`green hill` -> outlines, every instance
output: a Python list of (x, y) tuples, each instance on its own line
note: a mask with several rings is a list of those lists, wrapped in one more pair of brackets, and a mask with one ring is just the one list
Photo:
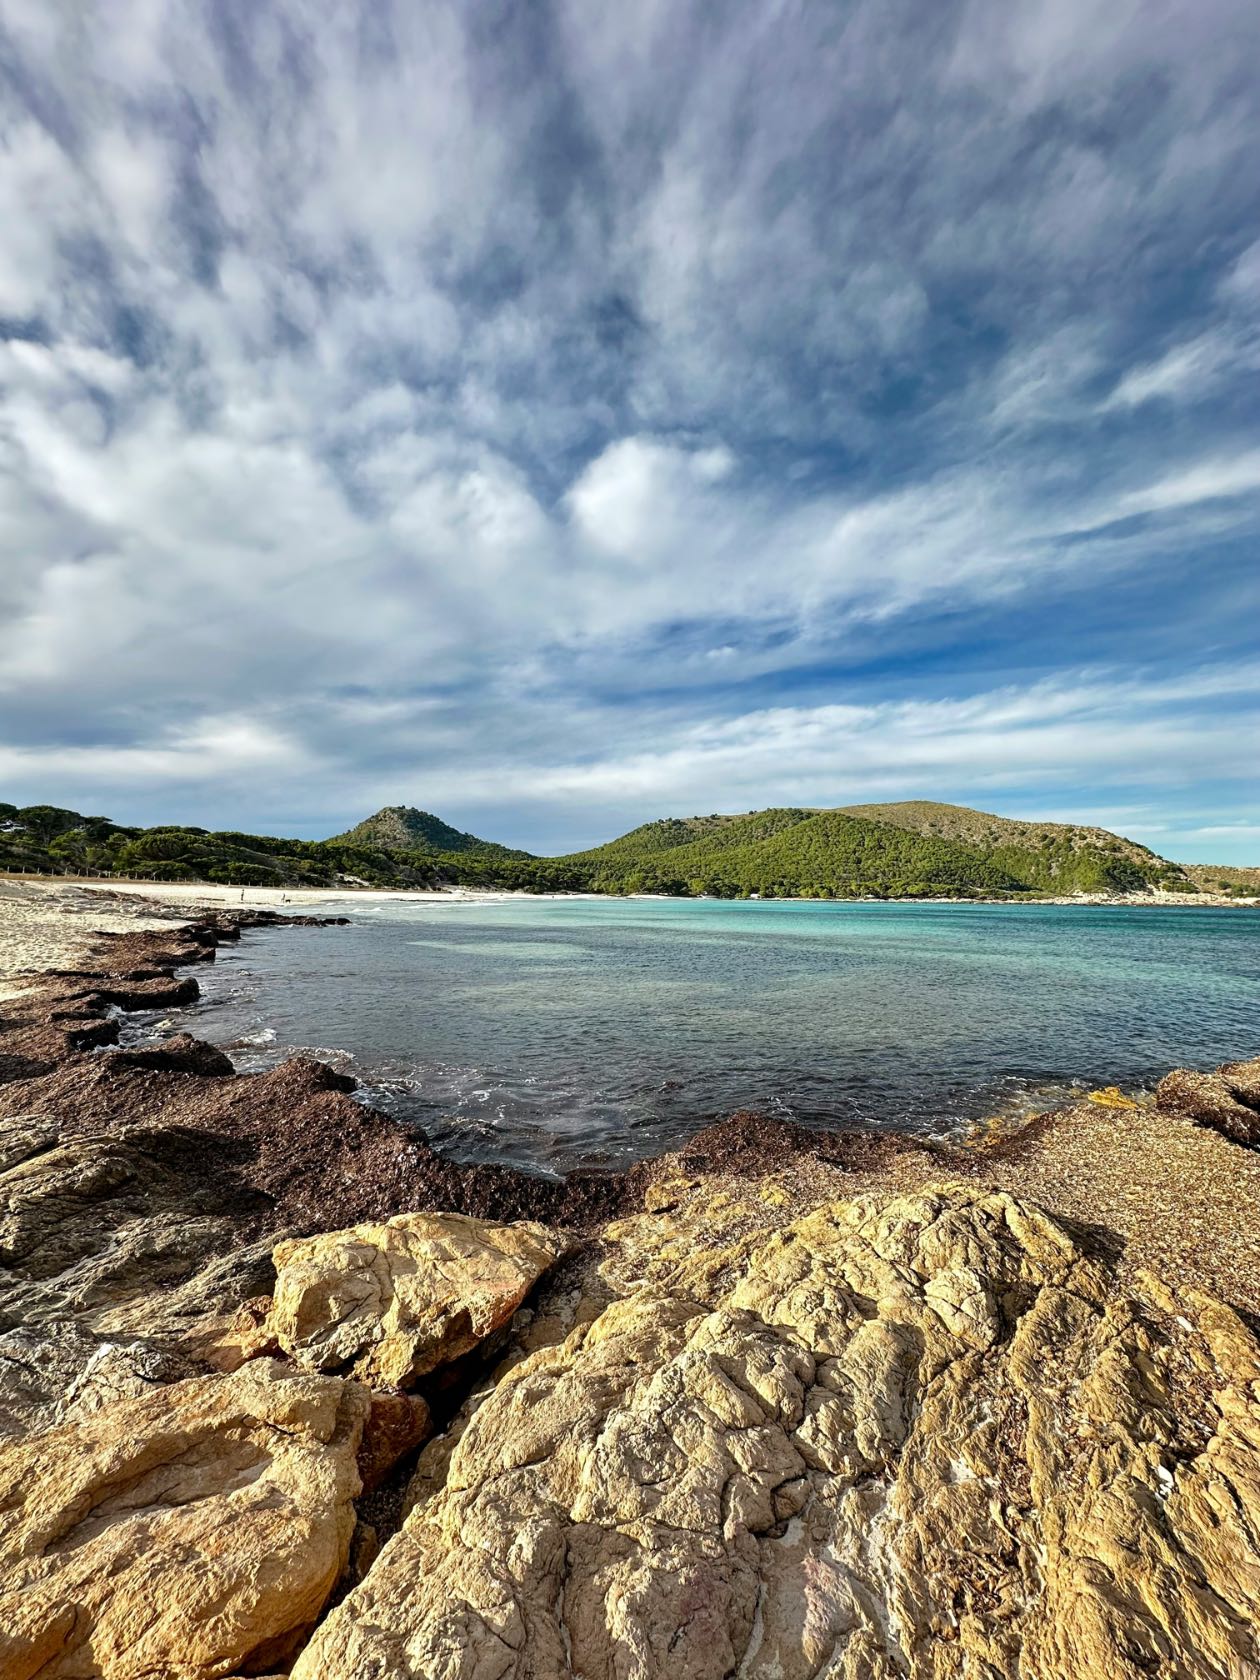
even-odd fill
[(648, 824), (604, 846), (569, 858), (590, 867), (595, 890), (705, 893), (717, 896), (922, 896), (1019, 892), (1022, 883), (973, 848), (862, 820), (837, 811), (811, 812), (799, 809), (778, 809), (739, 816), (680, 819)]
[(632, 890), (774, 896), (926, 896), (1097, 892), (1196, 891), (1188, 872), (1134, 842), (1097, 827), (1009, 820), (960, 806), (918, 801), (857, 806), (827, 811), (781, 807), (747, 814), (665, 819), (642, 826), (601, 847), (575, 854), (567, 861), (590, 868), (595, 890)]
[[(131, 827), (57, 807), (0, 804), (0, 870), (287, 887), (365, 884), (385, 888), (423, 888), (454, 884), (541, 890), (575, 890), (587, 886), (586, 872), (557, 860), (538, 859), (455, 830), (435, 817), (400, 807), (331, 840), (306, 841), (184, 826)], [(374, 827), (380, 817), (418, 818), (418, 830), (409, 825)]]
[(1003, 818), (962, 806), (926, 801), (848, 806), (846, 813), (857, 818), (971, 846), (1030, 889), (1052, 893), (1161, 890), (1195, 891), (1194, 884), (1186, 870), (1137, 843), (1099, 827)]
[(676, 851), (684, 846), (701, 845), (711, 851), (733, 848), (772, 837), (814, 815), (810, 810), (798, 808), (774, 808), (735, 816), (714, 814), (706, 817), (666, 818), (647, 823), (602, 846), (570, 855), (570, 860), (589, 860), (601, 862), (620, 857), (638, 859)]
[[(728, 897), (1026, 897), (1044, 893), (1216, 890), (1205, 868), (1179, 867), (1132, 841), (1095, 827), (1018, 821), (929, 801), (818, 811), (794, 807), (653, 821), (596, 848), (558, 858), (539, 858), (457, 830), (431, 814), (401, 806), (387, 808), (331, 840), (305, 841), (178, 826), (136, 828), (57, 807), (0, 805), (0, 868), (282, 886), (356, 884), (402, 888), (456, 884), (541, 891), (653, 892)], [(1224, 890), (1242, 892), (1247, 884), (1239, 871)]]
[(329, 844), (358, 846), (387, 851), (424, 851), (449, 854), (486, 853), (524, 858), (530, 855), (455, 829), (434, 815), (408, 806), (395, 806), (382, 809), (344, 833), (333, 837)]

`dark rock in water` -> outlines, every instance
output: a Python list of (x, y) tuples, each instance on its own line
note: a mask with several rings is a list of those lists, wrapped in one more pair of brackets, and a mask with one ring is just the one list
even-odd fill
[(187, 1074), (202, 1077), (228, 1077), (235, 1071), (230, 1058), (216, 1047), (182, 1032), (153, 1045), (109, 1052), (104, 1059), (105, 1065), (113, 1071), (125, 1068)]
[(80, 1051), (102, 1047), (116, 1043), (120, 1033), (118, 1021), (111, 1019), (89, 1021), (81, 1026), (70, 1027), (66, 1033), (66, 1041), (68, 1048)]

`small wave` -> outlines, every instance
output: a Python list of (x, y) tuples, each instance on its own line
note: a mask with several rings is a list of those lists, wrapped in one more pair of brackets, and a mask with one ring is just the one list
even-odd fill
[(275, 1029), (266, 1027), (253, 1032), (239, 1035), (226, 1046), (229, 1050), (235, 1048), (261, 1047), (275, 1042), (277, 1037)]

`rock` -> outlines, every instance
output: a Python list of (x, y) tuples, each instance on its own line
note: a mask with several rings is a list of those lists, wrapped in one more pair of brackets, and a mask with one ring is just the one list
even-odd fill
[(999, 1193), (945, 1184), (899, 1199), (870, 1195), (824, 1207), (748, 1247), (670, 1260), (671, 1287), (646, 1284), (504, 1370), (456, 1431), (454, 1443), (365, 1578), (320, 1626), (293, 1668), (293, 1680), (538, 1680), (545, 1677), (789, 1680), (944, 1680), (944, 1676), (1052, 1680), (1243, 1676), (1260, 1672), (1260, 1347), (1229, 1308), (1122, 1273), (1032, 1206)]
[(229, 1077), (235, 1072), (233, 1064), (227, 1055), (216, 1047), (185, 1033), (178, 1033), (152, 1045), (108, 1052), (103, 1059), (111, 1071), (122, 1068), (191, 1074), (201, 1077)]
[(358, 1456), (358, 1467), (365, 1494), (376, 1491), (399, 1461), (428, 1438), (432, 1429), (429, 1407), (419, 1396), (393, 1391), (377, 1391), (371, 1393), (371, 1406)]
[(103, 1406), (120, 1397), (145, 1393), (155, 1386), (193, 1375), (197, 1365), (178, 1349), (140, 1338), (103, 1342), (72, 1320), (0, 1330), (0, 1438), (41, 1431)]
[(0, 1564), (0, 1676), (3, 1680), (168, 1677), (172, 1680), (211, 1680), (241, 1668), (257, 1673), (285, 1666), (319, 1614), (347, 1560), (359, 1482), (354, 1460), (368, 1408), (368, 1395), (357, 1385), (289, 1370), (262, 1359), (233, 1375), (195, 1378), (105, 1406), (49, 1433), (0, 1447)]
[(1162, 1079), (1156, 1089), (1156, 1102), (1160, 1108), (1185, 1114), (1197, 1124), (1210, 1127), (1234, 1142), (1249, 1145), (1260, 1144), (1260, 1059), (1227, 1065), (1213, 1073), (1203, 1073), (1185, 1069), (1174, 1070)]
[(61, 1415), (61, 1400), (86, 1369), (99, 1345), (125, 1343), (139, 1359), (145, 1344), (174, 1354), (202, 1323), (235, 1310), (240, 1302), (271, 1288), (271, 1238), (243, 1240), (241, 1218), (264, 1204), (239, 1186), (219, 1141), (178, 1129), (63, 1136), (55, 1125), (29, 1118), (0, 1123), (0, 1434), (45, 1426)]
[(218, 1370), (233, 1371), (248, 1360), (256, 1357), (281, 1355), (282, 1351), (268, 1324), (272, 1301), (268, 1295), (245, 1300), (233, 1313), (202, 1320), (186, 1337), (186, 1343), (205, 1363)]
[(1225, 1064), (1219, 1071), (1234, 1096), (1238, 1101), (1260, 1111), (1260, 1057), (1249, 1060)]
[(567, 1250), (566, 1238), (535, 1223), (496, 1224), (453, 1214), (412, 1213), (330, 1234), (281, 1243), (274, 1251), (276, 1283), (269, 1328), (283, 1349), (314, 1370), (350, 1368), (373, 1388), (400, 1388), (466, 1353), (508, 1321), (539, 1277)]

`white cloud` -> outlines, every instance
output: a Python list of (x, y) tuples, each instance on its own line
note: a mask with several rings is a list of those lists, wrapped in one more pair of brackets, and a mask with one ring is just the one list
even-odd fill
[(1209, 332), (1187, 343), (1175, 346), (1155, 362), (1132, 369), (1124, 375), (1104, 404), (1104, 409), (1133, 408), (1152, 400), (1169, 400), (1188, 396), (1201, 397), (1222, 375), (1236, 368), (1239, 357), (1237, 344), (1222, 332)]
[(1118, 510), (1126, 514), (1157, 512), (1250, 495), (1260, 490), (1260, 449), (1227, 459), (1207, 459), (1125, 495), (1118, 504)]
[(35, 776), (53, 777), (88, 792), (113, 790), (120, 782), (143, 789), (146, 785), (180, 791), (212, 779), (238, 791), (259, 775), (283, 774), (286, 778), (310, 774), (320, 768), (317, 760), (297, 741), (249, 716), (204, 717), (188, 728), (164, 730), (151, 745), (142, 747), (68, 746), (37, 750), (0, 746), (0, 776), (20, 781)]
[[(1239, 763), (1238, 740), (1260, 735), (1260, 668), (1223, 673), (1209, 669), (1173, 681), (1120, 679), (1091, 673), (951, 698), (762, 708), (732, 717), (654, 722), (648, 740), (622, 740), (612, 752), (597, 750), (598, 722), (581, 757), (527, 755), (510, 764), (448, 765), (429, 776), (426, 786), (461, 808), (500, 801), (548, 804), (576, 813), (592, 809), (679, 815), (715, 809), (735, 810), (782, 803), (823, 806), (888, 798), (937, 797), (985, 802), (986, 792), (1006, 810), (1039, 801), (1027, 814), (1041, 816), (1058, 791), (1087, 784), (1163, 788), (1165, 798), (1208, 778), (1246, 782), (1250, 766)], [(1091, 820), (1089, 811), (1070, 807), (1059, 811), (1060, 820)], [(1207, 704), (1228, 696), (1232, 699), (1227, 713)], [(1104, 814), (1125, 825), (1115, 808)]]
[[(6, 740), (50, 744), (49, 776), (83, 765), (93, 727), (114, 786), (157, 785), (196, 756), (168, 734), (243, 709), (365, 789), (462, 757), (485, 784), (525, 797), (512, 765), (578, 778), (602, 759), (582, 721), (614, 690), (626, 712), (608, 762), (648, 790), (652, 742), (724, 771), (813, 763), (833, 730), (866, 775), (865, 739), (920, 740), (922, 774), (949, 750), (929, 719), (750, 705), (736, 686), (846, 669), (867, 652), (930, 647), (965, 669), (977, 631), (991, 640), (1034, 604), (1061, 613), (1065, 591), (1154, 579), (1199, 541), (1255, 534), (1260, 473), (1242, 398), (1259, 243), (1237, 255), (1255, 116), (1236, 72), (1255, 10), (1223, 0), (1112, 8), (1077, 52), (1084, 0), (1008, 10), (978, 3), (908, 15), (870, 0), (830, 13), (649, 4), (598, 17), (580, 5), (496, 10), (492, 31), (476, 3), (347, 5), (326, 18), (291, 0), (232, 14), (170, 0), (121, 0), (106, 15), (4, 0), (15, 69), (0, 114), (0, 686)], [(650, 695), (686, 687), (707, 723), (690, 743)], [(1244, 623), (1255, 594), (1236, 575), (1220, 586), (1217, 636)], [(1168, 344), (1179, 275), (1221, 264)], [(721, 731), (731, 712), (758, 719), (775, 753)], [(1024, 737), (1056, 765), (1059, 737)], [(1106, 529), (1142, 512), (1140, 532)]]

